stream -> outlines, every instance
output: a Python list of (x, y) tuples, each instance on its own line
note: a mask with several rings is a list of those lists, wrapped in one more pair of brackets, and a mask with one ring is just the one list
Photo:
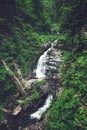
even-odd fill
[[(39, 81), (40, 80), (44, 79), (48, 77), (53, 78), (52, 75), (52, 74), (51, 70), (55, 69), (56, 71), (57, 67), (57, 63), (60, 62), (61, 62), (61, 57), (60, 59), (61, 53), (60, 51), (56, 52), (53, 46), (54, 46), (54, 45), (57, 41), (56, 39), (53, 43), (52, 41), (50, 48), (45, 51), (40, 57), (37, 64), (36, 73), (36, 79), (37, 77)], [(51, 105), (54, 94), (53, 92), (49, 92), (48, 96), (44, 104), (44, 105), (39, 108), (38, 109), (37, 111), (31, 114), (30, 115), (30, 119), (35, 119), (40, 120), (43, 113), (47, 112), (46, 111), (50, 106)], [(54, 52), (57, 54), (52, 54)], [(54, 88), (52, 89), (55, 89), (55, 85)]]
[[(62, 60), (61, 49), (56, 48), (56, 46), (55, 46), (58, 40), (54, 40), (56, 41), (50, 42), (50, 47), (39, 57), (36, 68), (34, 71), (35, 73), (35, 79), (30, 79), (27, 81), (29, 85), (35, 81), (38, 80), (40, 81), (44, 79), (47, 81), (47, 85), (43, 86), (42, 85), (41, 91), (42, 95), (41, 99), (38, 99), (41, 101), (35, 101), (31, 104), (25, 109), (24, 109), (16, 116), (14, 116), (10, 114), (7, 116), (7, 120), (5, 119), (1, 127), (0, 126), (0, 130), (38, 130), (38, 128), (42, 123), (40, 122), (43, 114), (49, 109), (52, 103), (53, 98), (58, 94), (58, 97), (60, 94), (62, 89), (61, 88), (61, 84), (59, 80), (60, 74), (59, 68), (61, 64)], [(35, 126), (34, 128), (32, 127)], [(38, 126), (37, 124), (38, 122)]]
[[(52, 45), (48, 50), (43, 53), (43, 55), (41, 55), (38, 61), (36, 71), (36, 78), (38, 78), (38, 80), (41, 80), (47, 77), (46, 72), (47, 66), (47, 62), (48, 54), (52, 49)], [(49, 96), (48, 94), (47, 100), (46, 98), (45, 104), (41, 107), (34, 113), (30, 115), (30, 119), (35, 119), (40, 120), (43, 113), (50, 107), (52, 99), (53, 99), (53, 95), (51, 93)]]

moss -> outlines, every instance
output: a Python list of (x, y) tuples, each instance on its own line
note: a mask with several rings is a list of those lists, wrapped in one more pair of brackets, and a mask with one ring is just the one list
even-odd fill
[(18, 100), (17, 99), (16, 104), (26, 105), (30, 103), (31, 101), (32, 100), (28, 97), (23, 100)]
[(33, 91), (33, 95), (32, 100), (38, 100), (40, 97), (39, 93), (34, 89)]
[(47, 81), (45, 80), (36, 80), (35, 83), (35, 85), (39, 87), (39, 86), (44, 85), (45, 85)]

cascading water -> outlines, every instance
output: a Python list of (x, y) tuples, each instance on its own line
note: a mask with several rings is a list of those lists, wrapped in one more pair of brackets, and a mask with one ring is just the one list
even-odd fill
[[(37, 67), (36, 70), (36, 76), (38, 79), (42, 79), (47, 77), (46, 74), (46, 70), (47, 66), (46, 61), (47, 63), (47, 55), (49, 51), (50, 53), (51, 49), (50, 47), (47, 51), (45, 51), (43, 55), (41, 55), (38, 61)], [(51, 103), (51, 102), (53, 98), (52, 94), (50, 94), (47, 98), (44, 105), (41, 107), (34, 113), (30, 115), (30, 119), (35, 119), (40, 120), (43, 113), (50, 107)]]
[(52, 49), (50, 48), (46, 51), (45, 51), (43, 55), (41, 55), (38, 61), (36, 72), (36, 77), (40, 79), (41, 77), (41, 79), (46, 77), (46, 70), (47, 66), (46, 63), (47, 57), (47, 53)]
[[(43, 79), (47, 77), (46, 74), (46, 70), (47, 66), (46, 61), (47, 63), (47, 55), (49, 51), (50, 53), (51, 49), (50, 47), (47, 51), (45, 51), (43, 55), (41, 55), (38, 61), (37, 67), (36, 70), (36, 77), (39, 79)], [(52, 94), (50, 94), (47, 98), (44, 105), (41, 107), (34, 113), (30, 115), (30, 119), (35, 119), (40, 120), (43, 113), (50, 107), (51, 103), (51, 102), (53, 98)]]
[[(38, 62), (36, 70), (36, 78), (38, 78), (38, 80), (41, 79), (43, 79), (47, 77), (46, 72), (47, 66), (48, 68), (47, 63), (48, 53), (54, 49), (53, 46), (54, 43), (58, 41), (56, 39), (53, 43), (52, 41), (51, 47), (46, 51), (45, 51), (43, 55), (41, 55), (38, 61)], [(49, 94), (46, 100), (44, 105), (37, 110), (37, 111), (30, 115), (30, 119), (35, 119), (40, 120), (42, 115), (50, 106), (52, 102), (53, 96), (52, 94)]]
[(47, 63), (46, 65), (47, 61), (48, 53), (49, 52), (55, 48), (53, 48), (54, 42), (55, 44), (58, 40), (59, 39), (55, 40), (55, 41), (51, 43), (51, 47), (46, 51), (45, 51), (43, 55), (41, 55), (38, 61), (37, 67), (36, 70), (36, 77), (40, 79), (41, 78), (45, 78), (46, 77), (46, 73)]
[(34, 113), (30, 115), (30, 119), (35, 119), (40, 120), (43, 113), (47, 111), (46, 110), (50, 107), (53, 97), (51, 93), (47, 98), (44, 105), (41, 107)]

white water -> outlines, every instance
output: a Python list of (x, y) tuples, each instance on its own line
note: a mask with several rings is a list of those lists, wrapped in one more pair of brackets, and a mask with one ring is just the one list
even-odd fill
[(41, 79), (46, 77), (46, 71), (47, 65), (46, 64), (47, 60), (47, 56), (48, 52), (49, 52), (54, 49), (53, 46), (53, 45), (57, 43), (58, 39), (55, 40), (55, 41), (51, 43), (51, 47), (46, 51), (45, 51), (43, 55), (41, 55), (38, 61), (37, 67), (36, 70), (36, 78), (40, 78), (38, 79), (42, 78)]
[(49, 95), (46, 100), (44, 105), (37, 110), (36, 112), (30, 115), (30, 119), (35, 119), (40, 120), (43, 113), (47, 111), (46, 110), (50, 107), (53, 97), (52, 95)]
[(48, 57), (46, 57), (48, 52), (52, 49), (50, 48), (46, 51), (45, 51), (43, 55), (41, 55), (38, 61), (36, 72), (36, 77), (40, 79), (41, 78), (45, 78), (46, 77), (45, 73), (46, 75), (46, 66), (47, 68), (46, 62), (46, 58)]
[[(56, 40), (51, 44), (51, 48), (50, 48), (46, 51), (45, 51), (43, 55), (41, 55), (38, 61), (37, 67), (36, 70), (36, 76), (39, 80), (40, 79), (46, 78), (46, 70), (47, 66), (46, 61), (47, 63), (47, 58), (48, 54), (47, 56), (48, 52), (50, 52), (53, 48), (53, 44), (58, 41)], [(50, 106), (52, 102), (53, 96), (51, 93), (49, 96), (48, 94), (47, 100), (46, 98), (45, 104), (41, 107), (35, 112), (32, 114), (30, 114), (30, 119), (35, 119), (40, 120), (43, 113), (46, 112), (46, 111)]]

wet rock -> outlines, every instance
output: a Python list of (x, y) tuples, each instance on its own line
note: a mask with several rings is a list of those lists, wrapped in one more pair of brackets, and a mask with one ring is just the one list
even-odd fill
[(0, 121), (0, 130), (8, 130), (7, 126), (8, 120), (7, 119), (3, 119), (1, 120)]
[(47, 49), (51, 47), (51, 42), (48, 42), (44, 44), (44, 48)]
[(49, 89), (48, 82), (47, 82), (44, 84), (38, 86), (38, 84), (36, 87), (36, 82), (33, 82), (31, 86), (32, 86), (32, 89), (36, 89), (34, 90), (38, 91), (41, 96), (49, 93)]
[(57, 63), (53, 61), (50, 61), (46, 64), (49, 66), (57, 66)]
[(6, 125), (7, 124), (7, 120), (6, 119), (2, 119), (0, 122), (0, 127), (2, 125)]
[(63, 45), (61, 44), (55, 44), (54, 47), (55, 49), (59, 49), (62, 50), (63, 49)]

